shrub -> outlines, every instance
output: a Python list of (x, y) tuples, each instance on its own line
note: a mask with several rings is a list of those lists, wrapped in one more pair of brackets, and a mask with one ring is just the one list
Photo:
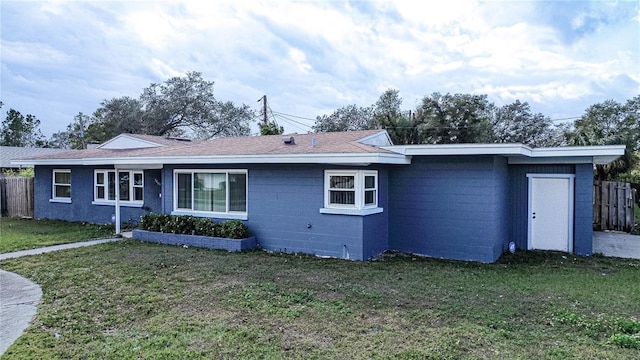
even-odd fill
[(201, 218), (187, 215), (181, 216), (162, 214), (149, 213), (142, 216), (139, 224), (141, 229), (149, 231), (180, 234), (192, 234), (215, 237), (220, 237), (236, 239), (242, 239), (250, 236), (248, 228), (242, 221), (236, 220), (228, 220), (220, 223), (216, 223), (210, 218)]
[(142, 229), (150, 231), (161, 232), (167, 232), (167, 231), (171, 216), (167, 214), (159, 214), (149, 213), (142, 216), (139, 224)]
[(170, 230), (166, 232), (171, 232), (177, 234), (193, 234), (196, 229), (196, 218), (192, 216), (172, 216), (170, 222), (169, 226)]
[(195, 233), (199, 235), (208, 236), (212, 236), (219, 237), (219, 224), (214, 223), (214, 221), (210, 218), (197, 218), (195, 225)]
[(236, 220), (228, 220), (220, 223), (221, 231), (221, 237), (237, 239), (241, 239), (249, 237), (249, 231), (246, 225), (242, 221)]

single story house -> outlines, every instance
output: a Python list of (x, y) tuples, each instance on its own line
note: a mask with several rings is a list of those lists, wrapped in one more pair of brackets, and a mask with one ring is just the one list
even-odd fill
[(297, 135), (218, 138), (206, 141), (192, 141), (140, 135), (122, 134), (95, 148), (34, 157), (17, 161), (20, 165), (35, 166), (35, 217), (109, 224), (113, 217), (136, 220), (148, 212), (194, 215), (219, 219), (240, 219), (246, 223), (262, 248), (266, 250), (360, 260), (370, 259), (389, 249), (441, 258), (493, 262), (514, 242), (518, 248), (555, 250), (590, 256), (592, 249), (593, 166), (613, 161), (624, 153), (624, 146), (533, 148), (517, 144), (393, 145), (385, 130), (371, 130)]

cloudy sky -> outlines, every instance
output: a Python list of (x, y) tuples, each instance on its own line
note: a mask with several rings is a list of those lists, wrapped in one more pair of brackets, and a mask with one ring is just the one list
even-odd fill
[(387, 88), (399, 89), (405, 109), (413, 109), (423, 96), (436, 92), (488, 94), (489, 100), (501, 106), (517, 99), (531, 103), (532, 109), (556, 119), (580, 116), (588, 106), (611, 98), (622, 102), (640, 93), (640, 6), (638, 1), (416, 1), (176, 1), (0, 1), (1, 100), (4, 104), (2, 120), (9, 108), (38, 117), (45, 136), (64, 128), (79, 111), (91, 115), (104, 99), (125, 96), (138, 97), (144, 88), (190, 71), (200, 71), (206, 80), (215, 81), (215, 98), (260, 109), (259, 98), (266, 93), (272, 111), (293, 116), (276, 118), (289, 132), (307, 132), (313, 118), (347, 105), (370, 106)]

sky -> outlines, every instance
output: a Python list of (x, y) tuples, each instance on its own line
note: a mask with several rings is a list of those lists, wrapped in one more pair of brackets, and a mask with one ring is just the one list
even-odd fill
[(9, 108), (38, 117), (45, 137), (65, 128), (79, 112), (91, 115), (104, 100), (125, 96), (138, 97), (147, 86), (193, 71), (201, 72), (204, 79), (215, 82), (214, 94), (218, 100), (248, 105), (259, 112), (262, 105), (256, 101), (266, 94), (270, 109), (287, 132), (307, 133), (317, 117), (347, 105), (370, 106), (389, 88), (398, 89), (405, 110), (415, 109), (422, 98), (436, 92), (444, 93), (486, 94), (495, 105), (504, 105), (517, 100), (530, 103), (532, 109), (560, 122), (582, 115), (588, 106), (610, 99), (622, 102), (640, 94), (640, 1), (478, 1), (474, 0), (422, 1), (225, 1), (0, 1), (0, 97), (3, 120)]

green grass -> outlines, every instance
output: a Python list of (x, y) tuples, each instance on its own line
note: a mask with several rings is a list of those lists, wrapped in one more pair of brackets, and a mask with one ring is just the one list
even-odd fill
[(557, 253), (521, 252), (503, 257), (498, 264), (481, 264), (395, 256), (372, 262), (356, 262), (260, 252), (234, 253), (148, 244), (129, 240), (84, 248), (3, 261), (0, 266), (41, 284), (44, 296), (36, 317), (25, 333), (1, 359), (65, 358), (90, 359), (120, 358), (143, 359), (249, 358), (350, 359), (639, 359), (638, 336), (640, 329), (640, 261), (605, 258), (580, 258)]
[(89, 240), (89, 239), (110, 237), (114, 236), (114, 227), (111, 225), (97, 225), (75, 222), (69, 222), (53, 220), (38, 220), (2, 217), (0, 220), (0, 253), (36, 248), (46, 246)]

